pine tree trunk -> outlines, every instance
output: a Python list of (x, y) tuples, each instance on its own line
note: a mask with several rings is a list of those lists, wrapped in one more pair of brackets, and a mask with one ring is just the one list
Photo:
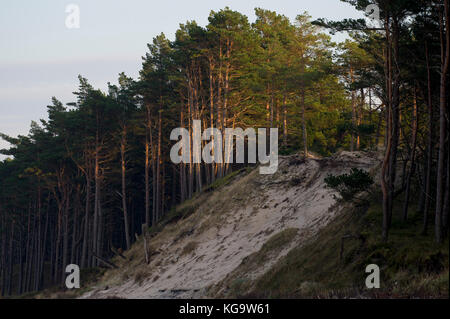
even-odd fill
[(64, 223), (63, 244), (62, 263), (61, 272), (61, 276), (62, 284), (64, 284), (65, 269), (67, 265), (68, 250), (69, 230), (68, 223), (69, 225), (69, 213), (70, 205), (68, 189), (64, 191), (65, 195), (65, 203), (63, 219)]
[(408, 214), (410, 195), (411, 180), (413, 175), (415, 171), (415, 160), (416, 154), (417, 136), (418, 120), (417, 101), (415, 87), (414, 90), (414, 96), (413, 109), (412, 122), (413, 120), (412, 127), (412, 147), (410, 156), (411, 162), (411, 166), (407, 177), (406, 188), (406, 192), (404, 205), (403, 210), (403, 221), (405, 222), (408, 218)]
[(428, 218), (431, 202), (431, 187), (432, 169), (433, 151), (434, 129), (433, 112), (432, 99), (431, 76), (431, 71), (429, 61), (429, 55), (427, 42), (425, 48), (426, 56), (427, 78), (428, 117), (428, 134), (427, 157), (426, 173), (425, 182), (425, 196), (423, 215), (423, 220), (422, 233), (424, 236), (427, 232), (428, 226)]
[[(210, 128), (213, 129), (214, 127), (214, 81), (213, 72), (215, 67), (214, 66), (213, 61), (211, 56), (209, 56), (209, 84), (210, 106)], [(214, 184), (215, 178), (215, 163), (211, 163), (210, 177), (210, 182)], [(213, 143), (214, 139), (212, 136), (211, 143), (212, 141)], [(215, 151), (213, 147), (213, 152)]]
[[(352, 89), (351, 95), (352, 111), (352, 120), (351, 139), (350, 150), (352, 153), (355, 149), (355, 138), (356, 118), (356, 95), (354, 90)], [(350, 68), (350, 74), (351, 82), (353, 85), (354, 81), (354, 73), (353, 68)]]
[(390, 17), (386, 16), (385, 27), (386, 39), (385, 58), (386, 94), (386, 130), (385, 139), (386, 147), (381, 174), (381, 188), (383, 195), (383, 199), (382, 206), (383, 212), (382, 235), (384, 241), (387, 242), (389, 233), (391, 213), (392, 212), (390, 204), (391, 200), (390, 183), (389, 176), (391, 172), (389, 168), (392, 150), (392, 83), (392, 66), (391, 59), (392, 61), (390, 30)]
[(448, 222), (450, 206), (449, 201), (450, 181), (450, 157), (449, 142), (447, 142), (447, 174), (445, 192), (444, 196), (443, 211), (443, 226), (444, 236), (448, 236), (449, 226), (449, 222)]
[(303, 140), (304, 154), (304, 158), (308, 158), (308, 152), (307, 133), (306, 120), (305, 115), (306, 111), (305, 98), (305, 90), (303, 87), (301, 93), (302, 114), (302, 122)]
[[(392, 123), (392, 144), (391, 155), (389, 163), (389, 179), (388, 177), (389, 185), (389, 207), (388, 222), (389, 228), (391, 224), (393, 204), (393, 200), (395, 196), (395, 186), (397, 171), (397, 158), (400, 129), (400, 107), (399, 103), (400, 75), (398, 69), (392, 65), (392, 58), (390, 58), (393, 82), (392, 89), (392, 113), (391, 117)], [(392, 38), (393, 50), (393, 58), (398, 64), (399, 58), (399, 30), (398, 21), (395, 17), (393, 20), (393, 34)]]
[[(442, 62), (440, 86), (440, 128), (439, 151), (437, 174), (436, 201), (435, 226), (435, 235), (437, 244), (443, 241), (442, 213), (443, 214), (444, 187), (445, 165), (445, 160), (446, 156), (445, 151), (446, 129), (446, 84), (450, 55), (450, 37), (449, 14), (449, 7), (448, 0), (444, 0), (444, 9), (446, 30), (445, 31), (446, 37), (445, 41), (443, 40), (444, 35), (442, 18), (440, 20), (441, 48), (442, 56), (441, 60)], [(444, 44), (445, 43), (445, 54), (444, 51)]]
[(287, 147), (287, 137), (288, 133), (287, 122), (287, 103), (286, 92), (283, 97), (283, 136), (283, 143), (284, 147)]
[[(145, 160), (145, 221), (148, 226), (150, 226), (152, 222), (150, 212), (150, 176), (149, 178), (150, 170), (150, 156), (152, 156), (151, 163), (154, 168), (154, 162), (153, 141), (152, 122), (150, 110), (150, 105), (146, 104), (146, 131)], [(153, 168), (153, 178), (155, 177)], [(153, 212), (154, 215), (154, 209)]]
[(123, 129), (121, 143), (120, 147), (121, 159), (121, 181), (122, 195), (121, 193), (122, 201), (122, 206), (124, 222), (125, 238), (127, 251), (131, 248), (129, 229), (129, 223), (127, 206), (126, 187), (126, 157), (125, 159), (126, 153), (126, 126), (124, 126)]
[(13, 265), (13, 245), (15, 229), (15, 223), (13, 220), (11, 223), (11, 228), (9, 244), (9, 250), (8, 254), (9, 258), (9, 263), (8, 267), (9, 271), (7, 289), (7, 293), (6, 293), (9, 297), (12, 293), (12, 285)]
[[(182, 162), (180, 164), (180, 199), (181, 203), (185, 201), (187, 197), (186, 180), (186, 164)], [(181, 106), (180, 113), (180, 127), (183, 128), (185, 127), (184, 122), (184, 117), (183, 106)]]
[(161, 152), (162, 134), (162, 110), (160, 107), (158, 122), (158, 136), (157, 157), (156, 180), (156, 198), (154, 199), (156, 203), (156, 209), (154, 213), (153, 223), (156, 224), (159, 220), (161, 212), (161, 199), (162, 195), (161, 194), (162, 182), (161, 177), (162, 161), (161, 156), (162, 156)]
[(91, 189), (90, 174), (90, 170), (89, 166), (86, 166), (86, 176), (85, 174), (86, 182), (86, 188), (85, 211), (85, 215), (83, 235), (83, 242), (81, 258), (81, 264), (84, 269), (90, 266), (90, 259), (88, 255), (89, 237), (89, 225), (90, 221), (89, 217), (90, 209), (90, 199)]
[[(93, 243), (93, 247), (92, 249), (94, 253), (99, 254), (99, 233), (100, 229), (99, 226), (100, 212), (99, 214), (100, 208), (99, 201), (100, 201), (99, 197), (100, 189), (100, 178), (99, 155), (99, 147), (97, 141), (95, 157), (94, 180), (95, 185), (94, 204), (94, 214), (93, 237), (92, 235)], [(93, 267), (98, 266), (98, 260), (93, 258)]]

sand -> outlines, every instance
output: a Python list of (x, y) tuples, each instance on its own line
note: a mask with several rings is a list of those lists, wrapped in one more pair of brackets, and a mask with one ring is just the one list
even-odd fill
[[(129, 298), (136, 299), (151, 298), (155, 299), (172, 298), (207, 298), (209, 289), (219, 284), (241, 264), (244, 258), (260, 250), (264, 243), (275, 234), (290, 228), (298, 228), (298, 234), (293, 242), (283, 248), (266, 263), (255, 268), (245, 276), (253, 279), (261, 275), (293, 248), (305, 242), (325, 226), (342, 211), (343, 205), (337, 202), (336, 193), (325, 186), (324, 179), (328, 174), (342, 174), (355, 167), (371, 170), (380, 162), (373, 154), (358, 152), (343, 152), (331, 158), (309, 158), (304, 160), (299, 156), (280, 157), (279, 171), (273, 176), (260, 175), (258, 170), (235, 180), (231, 184), (208, 195), (203, 195), (202, 202), (195, 214), (164, 231), (150, 242), (151, 246), (159, 248), (160, 254), (152, 258), (150, 265), (128, 266), (124, 264), (123, 268), (107, 274), (101, 282), (81, 298)], [(144, 277), (137, 281), (134, 275), (139, 271), (144, 273)], [(191, 250), (183, 255), (183, 249), (191, 242)]]

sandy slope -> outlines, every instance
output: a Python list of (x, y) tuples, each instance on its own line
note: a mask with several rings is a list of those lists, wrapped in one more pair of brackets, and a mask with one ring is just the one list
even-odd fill
[(343, 152), (333, 158), (323, 159), (308, 159), (304, 161), (298, 156), (281, 157), (278, 173), (272, 176), (261, 176), (256, 169), (246, 176), (236, 178), (232, 183), (214, 192), (202, 195), (196, 200), (199, 206), (194, 214), (174, 225), (170, 225), (161, 233), (151, 240), (150, 246), (160, 254), (153, 256), (150, 265), (143, 263), (143, 244), (138, 242), (128, 254), (132, 261), (119, 261), (121, 269), (108, 272), (97, 286), (90, 292), (85, 294), (82, 298), (200, 298), (208, 296), (208, 288), (215, 286), (215, 296), (223, 294), (227, 286), (220, 283), (241, 264), (244, 258), (259, 251), (265, 242), (274, 235), (286, 229), (297, 228), (298, 232), (294, 240), (274, 254), (270, 261), (253, 268), (246, 276), (253, 279), (266, 271), (283, 255), (315, 234), (317, 230), (326, 225), (343, 208), (335, 202), (334, 192), (324, 187), (324, 179), (329, 173), (336, 174), (347, 172), (354, 167), (371, 170), (380, 162), (374, 156), (366, 153), (353, 153)]

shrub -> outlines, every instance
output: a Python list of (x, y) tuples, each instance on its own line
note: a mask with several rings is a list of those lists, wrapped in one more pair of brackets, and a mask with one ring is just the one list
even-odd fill
[(374, 182), (373, 178), (369, 175), (366, 171), (355, 168), (353, 168), (349, 174), (345, 174), (337, 176), (329, 175), (325, 178), (325, 182), (329, 188), (336, 190), (345, 201), (350, 201), (354, 199), (355, 195), (364, 191), (367, 191)]

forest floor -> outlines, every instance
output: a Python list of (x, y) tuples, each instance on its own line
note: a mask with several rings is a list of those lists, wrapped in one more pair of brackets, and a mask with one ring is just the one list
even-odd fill
[[(81, 278), (83, 288), (75, 291), (46, 291), (33, 298), (90, 298), (105, 299), (128, 298), (138, 299), (151, 298), (359, 298), (415, 298), (448, 297), (448, 238), (442, 246), (434, 244), (432, 230), (428, 236), (419, 236), (420, 218), (413, 205), (408, 223), (400, 223), (399, 219), (402, 203), (400, 198), (395, 204), (393, 225), (389, 242), (384, 244), (380, 238), (381, 200), (377, 192), (363, 195), (358, 203), (345, 203), (337, 199), (336, 193), (325, 186), (324, 178), (329, 174), (336, 175), (346, 173), (353, 167), (367, 170), (378, 180), (380, 160), (376, 153), (362, 152), (342, 152), (330, 158), (309, 158), (305, 161), (300, 155), (280, 157), (279, 171), (273, 176), (260, 175), (258, 169), (243, 169), (219, 180), (202, 193), (171, 211), (158, 227), (151, 229), (148, 241), (150, 260), (148, 265), (145, 260), (144, 241), (142, 237), (124, 254), (127, 260), (117, 257), (112, 260), (119, 268), (102, 272), (98, 278), (88, 283)], [(381, 289), (368, 291), (365, 287), (366, 266), (374, 263), (381, 267)], [(342, 238), (348, 236), (341, 251)]]

